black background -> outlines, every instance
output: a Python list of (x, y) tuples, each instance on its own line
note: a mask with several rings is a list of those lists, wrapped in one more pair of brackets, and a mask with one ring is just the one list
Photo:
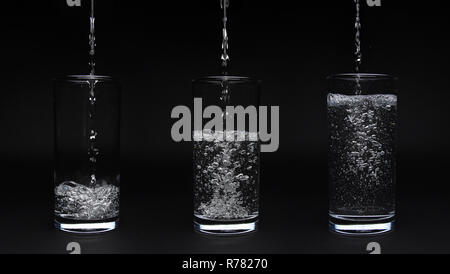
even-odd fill
[(448, 15), (440, 1), (382, 1), (382, 7), (370, 8), (362, 1), (363, 71), (389, 73), (399, 77), (399, 138), (397, 227), (394, 233), (375, 238), (348, 238), (329, 233), (327, 223), (327, 133), (325, 100), (327, 75), (352, 71), (354, 46), (354, 1), (273, 1), (231, 0), (229, 15), (230, 54), (233, 74), (246, 75), (262, 80), (262, 105), (280, 105), (280, 148), (278, 152), (262, 155), (261, 186), (261, 219), (259, 232), (250, 236), (227, 239), (210, 238), (194, 233), (192, 227), (192, 199), (191, 143), (174, 143), (169, 135), (173, 121), (169, 115), (174, 106), (191, 104), (191, 79), (204, 75), (215, 74), (219, 71), (221, 28), (219, 1), (202, 0), (188, 1), (134, 1), (96, 0), (97, 52), (97, 73), (118, 78), (123, 86), (122, 125), (121, 225), (118, 231), (98, 236), (79, 237), (56, 231), (52, 226), (52, 187), (53, 129), (52, 78), (61, 74), (88, 73), (88, 49), (89, 16), (88, 1), (82, 0), (82, 8), (68, 8), (64, 1), (9, 1), (0, 7), (1, 24), (0, 141), (0, 253), (65, 253), (66, 244), (71, 241), (81, 242), (83, 253), (366, 253), (365, 247), (369, 241), (380, 241), (384, 253), (450, 253), (449, 221), (450, 189), (448, 177), (450, 124), (448, 82), (449, 68)]

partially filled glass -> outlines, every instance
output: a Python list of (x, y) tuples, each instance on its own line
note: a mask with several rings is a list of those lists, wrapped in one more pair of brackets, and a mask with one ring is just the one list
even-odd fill
[(194, 98), (202, 100), (203, 108), (210, 106), (217, 106), (223, 109), (222, 115), (224, 123), (223, 129), (211, 129), (195, 128), (193, 132), (194, 145), (193, 150), (194, 204), (194, 226), (196, 230), (206, 233), (226, 235), (247, 233), (256, 230), (259, 211), (259, 163), (260, 145), (257, 131), (252, 129), (247, 122), (245, 128), (231, 130), (226, 128), (226, 121), (231, 114), (224, 110), (226, 106), (259, 107), (259, 82), (243, 77), (219, 76), (216, 77), (207, 77), (195, 80), (193, 84), (194, 90)]
[(331, 230), (339, 233), (357, 235), (385, 233), (393, 229), (395, 213), (396, 155), (397, 115), (397, 98), (396, 79), (392, 76), (381, 74), (341, 74), (328, 77), (329, 87), (329, 92), (327, 96), (327, 102), (329, 129), (329, 174), (330, 224)]
[(80, 233), (94, 233), (112, 230), (117, 227), (119, 218), (120, 172), (119, 164), (120, 160), (120, 85), (110, 77), (90, 75), (58, 77), (55, 81), (55, 155), (54, 188), (55, 206), (54, 210), (56, 227), (64, 231)]

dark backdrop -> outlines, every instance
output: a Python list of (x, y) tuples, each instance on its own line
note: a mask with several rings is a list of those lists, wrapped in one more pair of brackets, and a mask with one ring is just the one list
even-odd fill
[[(65, 252), (66, 243), (75, 240), (81, 243), (84, 252), (201, 253), (330, 253), (363, 252), (369, 239), (356, 239), (337, 236), (327, 231), (327, 134), (325, 100), (327, 75), (351, 71), (353, 67), (355, 9), (352, 1), (271, 1), (231, 0), (229, 15), (230, 50), (232, 73), (262, 79), (262, 105), (280, 105), (281, 113), (280, 151), (262, 156), (260, 232), (250, 236), (231, 239), (213, 239), (192, 232), (191, 143), (173, 143), (170, 136), (172, 107), (191, 104), (191, 78), (218, 73), (221, 38), (220, 1), (138, 1), (100, 0), (96, 2), (97, 48), (97, 73), (116, 77), (123, 85), (122, 112), (122, 195), (121, 226), (118, 231), (100, 236), (78, 237), (55, 231), (51, 226), (53, 134), (52, 78), (59, 75), (88, 72), (88, 49), (89, 15), (88, 2), (84, 0), (81, 8), (70, 8), (62, 1), (7, 1), (0, 10), (1, 55), (0, 110), (1, 197), (0, 202), (0, 253)], [(447, 12), (438, 2), (382, 1), (382, 8), (370, 8), (362, 2), (362, 33), (363, 71), (389, 73), (399, 77), (399, 153), (397, 230), (393, 233), (377, 239), (385, 252), (450, 252), (450, 238), (448, 234), (450, 190), (448, 183), (449, 122), (448, 93), (449, 53)]]

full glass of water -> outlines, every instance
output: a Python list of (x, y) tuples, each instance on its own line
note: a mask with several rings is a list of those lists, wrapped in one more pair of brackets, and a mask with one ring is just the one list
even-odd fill
[[(201, 99), (204, 111), (211, 106), (219, 107), (222, 111), (219, 118), (223, 120), (223, 128), (207, 128), (206, 124), (212, 119), (202, 119), (202, 123), (205, 127), (194, 126), (193, 135), (194, 214), (194, 226), (196, 230), (204, 233), (220, 235), (228, 235), (248, 233), (256, 230), (259, 211), (259, 192), (260, 146), (257, 130), (251, 125), (249, 115), (244, 120), (245, 126), (237, 126), (240, 122), (238, 116), (227, 111), (226, 106), (236, 107), (238, 106), (259, 108), (259, 82), (245, 77), (219, 76), (215, 77), (205, 77), (193, 81), (194, 100)], [(235, 123), (232, 129), (229, 123), (232, 119)]]
[(55, 154), (54, 187), (55, 206), (54, 211), (56, 227), (64, 231), (79, 233), (90, 233), (103, 232), (115, 229), (118, 225), (119, 213), (119, 194), (120, 172), (119, 168), (120, 154), (120, 85), (110, 77), (90, 75), (60, 77), (55, 80), (54, 98), (55, 102)]
[(360, 235), (384, 233), (392, 230), (395, 216), (396, 153), (397, 117), (397, 99), (396, 80), (393, 76), (378, 74), (338, 74), (328, 78), (329, 86), (327, 102), (329, 129), (329, 206), (330, 226), (331, 230), (343, 234)]

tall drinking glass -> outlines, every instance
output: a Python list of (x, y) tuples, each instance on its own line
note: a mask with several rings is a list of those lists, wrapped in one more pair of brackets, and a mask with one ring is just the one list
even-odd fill
[(91, 233), (108, 231), (117, 228), (119, 216), (119, 194), (120, 172), (119, 168), (120, 154), (120, 89), (119, 84), (109, 77), (103, 76), (81, 75), (79, 76), (66, 76), (55, 80), (55, 159), (54, 184), (55, 206), (54, 210), (56, 227), (65, 231), (80, 233)]
[[(226, 235), (247, 233), (256, 230), (259, 211), (259, 182), (260, 144), (257, 129), (249, 122), (257, 109), (259, 105), (259, 82), (246, 77), (219, 76), (215, 77), (205, 77), (193, 81), (194, 101), (201, 99), (202, 107), (206, 111), (207, 107), (215, 106), (221, 109), (220, 119), (224, 121), (223, 128), (211, 128), (195, 127), (193, 133), (194, 142), (193, 155), (194, 197), (194, 226), (196, 230), (204, 233)], [(245, 125), (237, 126), (243, 120), (236, 117), (226, 106), (235, 108), (239, 106), (249, 111), (244, 117)], [(226, 128), (231, 120), (235, 121), (233, 129)], [(203, 119), (201, 124), (205, 125), (212, 119)]]
[(357, 235), (385, 233), (393, 229), (395, 209), (396, 159), (397, 109), (397, 98), (396, 79), (392, 76), (381, 74), (340, 74), (328, 77), (329, 89), (327, 101), (329, 128), (329, 198), (330, 206), (329, 210), (331, 230), (339, 233)]

